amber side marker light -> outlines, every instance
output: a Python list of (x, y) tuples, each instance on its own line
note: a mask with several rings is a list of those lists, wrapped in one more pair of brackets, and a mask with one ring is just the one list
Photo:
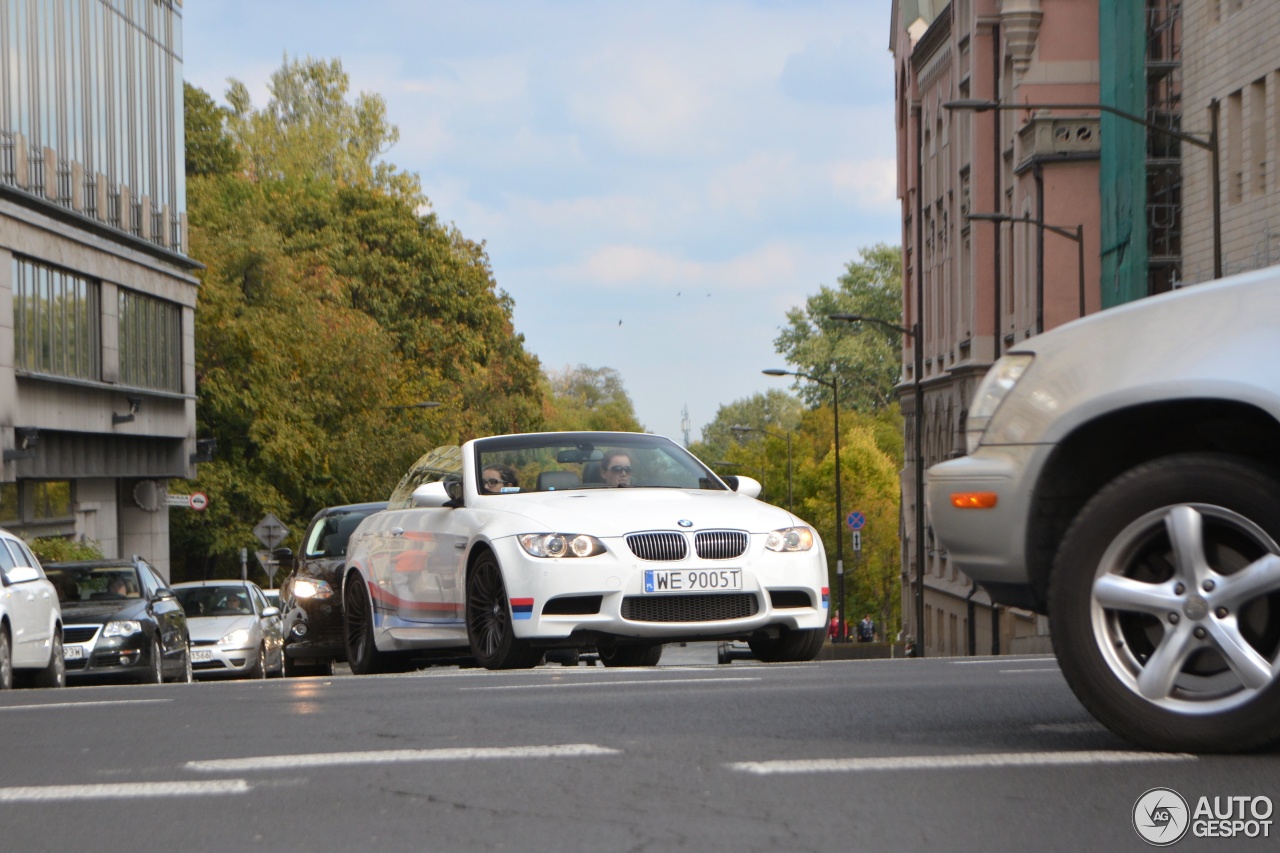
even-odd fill
[(998, 497), (996, 493), (988, 492), (964, 492), (960, 493), (952, 493), (950, 497), (951, 504), (956, 508), (965, 509), (986, 509), (993, 508), (997, 505)]

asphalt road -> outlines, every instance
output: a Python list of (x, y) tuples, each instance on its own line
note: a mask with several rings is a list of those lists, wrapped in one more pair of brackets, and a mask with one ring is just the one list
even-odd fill
[[(1280, 797), (1280, 754), (1208, 758), (1138, 752), (1094, 723), (1070, 693), (1051, 657), (828, 662), (799, 665), (714, 664), (714, 646), (669, 647), (658, 669), (547, 666), (508, 674), (444, 666), (404, 675), (145, 686), (103, 686), (0, 694), (0, 848), (7, 851), (243, 850), (528, 851), (760, 851), (1149, 850), (1132, 825), (1135, 801), (1152, 787), (1171, 787), (1194, 808), (1199, 797)], [(1266, 839), (1184, 837), (1174, 849), (1276, 849), (1275, 831)]]

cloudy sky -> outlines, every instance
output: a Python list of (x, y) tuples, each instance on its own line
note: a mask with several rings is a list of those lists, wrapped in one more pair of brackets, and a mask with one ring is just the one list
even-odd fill
[(497, 284), (515, 300), (515, 327), (548, 370), (583, 364), (618, 370), (646, 429), (680, 439), (685, 407), (693, 440), (721, 405), (788, 382), (760, 375), (765, 368), (786, 366), (772, 345), (788, 309), (837, 278), (862, 247), (900, 240), (894, 182), (892, 61), (888, 52), (888, 0), (648, 0), (644, 2), (368, 0), (189, 0), (183, 5), (185, 78), (224, 103), (228, 77), (246, 82), (258, 107), (266, 103), (268, 76), (289, 58), (340, 59), (354, 91), (381, 94), (402, 140), (385, 159), (419, 176), (436, 212), (472, 239), (486, 242)]

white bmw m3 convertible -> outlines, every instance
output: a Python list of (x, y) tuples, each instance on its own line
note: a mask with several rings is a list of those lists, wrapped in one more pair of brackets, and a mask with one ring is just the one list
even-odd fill
[(827, 567), (821, 540), (809, 525), (782, 509), (757, 501), (761, 485), (750, 478), (719, 477), (674, 441), (645, 433), (572, 432), (498, 436), (435, 449), (418, 460), (391, 494), (387, 509), (367, 517), (351, 536), (342, 590), (348, 660), (355, 674), (404, 669), (422, 652), (468, 653), (488, 669), (534, 667), (548, 650), (595, 648), (606, 666), (650, 666), (658, 663), (664, 642), (743, 639), (762, 661), (804, 661), (816, 658), (824, 640), (828, 606)]

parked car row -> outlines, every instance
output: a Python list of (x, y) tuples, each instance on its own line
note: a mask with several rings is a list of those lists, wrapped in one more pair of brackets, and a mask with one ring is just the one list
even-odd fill
[(236, 580), (207, 581), (169, 585), (150, 563), (140, 557), (40, 563), (26, 544), (14, 534), (0, 529), (0, 690), (24, 685), (56, 687), (86, 681), (190, 682), (197, 677), (264, 677), (283, 673), (281, 614), (255, 583)]
[(829, 591), (822, 542), (810, 526), (785, 510), (756, 501), (761, 485), (747, 477), (719, 477), (674, 441), (648, 434), (576, 432), (495, 436), (431, 451), (417, 461), (385, 502), (330, 507), (314, 516), (299, 551), (280, 549), (274, 555), (292, 570), (281, 586), (286, 675), (326, 674), (342, 659), (358, 674), (408, 669), (426, 657), (463, 655), (490, 669), (530, 667), (544, 660), (572, 661), (587, 651), (607, 666), (657, 665), (665, 643), (707, 640), (746, 643), (752, 657), (766, 661), (804, 661), (816, 658), (825, 638)]

